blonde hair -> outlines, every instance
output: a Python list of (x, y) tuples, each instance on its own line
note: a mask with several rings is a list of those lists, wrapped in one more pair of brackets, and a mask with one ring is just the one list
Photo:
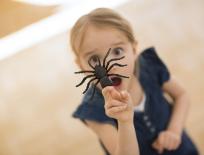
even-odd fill
[(92, 25), (100, 27), (104, 26), (105, 27), (109, 26), (118, 30), (122, 32), (128, 39), (132, 44), (136, 44), (137, 42), (134, 36), (133, 30), (131, 27), (129, 22), (117, 13), (111, 9), (105, 8), (100, 8), (96, 9), (87, 14), (86, 14), (79, 18), (71, 30), (70, 41), (72, 50), (73, 50), (76, 55), (77, 56), (79, 52), (81, 44), (82, 44), (85, 33), (87, 29), (88, 25), (92, 24)]

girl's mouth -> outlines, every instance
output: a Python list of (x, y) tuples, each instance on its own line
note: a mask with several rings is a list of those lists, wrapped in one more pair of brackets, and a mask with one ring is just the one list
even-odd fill
[(119, 77), (112, 77), (110, 78), (113, 83), (113, 86), (117, 86), (116, 87), (120, 85), (121, 85), (122, 81), (123, 80)]

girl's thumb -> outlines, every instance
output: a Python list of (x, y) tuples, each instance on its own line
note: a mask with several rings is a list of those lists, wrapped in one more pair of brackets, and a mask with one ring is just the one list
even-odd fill
[(102, 93), (103, 95), (106, 99), (110, 97), (110, 93), (112, 89), (112, 87), (110, 86), (108, 86), (102, 89)]

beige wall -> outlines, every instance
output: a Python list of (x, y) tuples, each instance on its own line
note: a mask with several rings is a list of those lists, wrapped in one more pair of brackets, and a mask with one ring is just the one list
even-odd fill
[(56, 6), (48, 6), (50, 7), (44, 6), (36, 6), (18, 2), (13, 0), (0, 0), (0, 38), (5, 36), (9, 34), (19, 30), (26, 26), (27, 26), (46, 17), (47, 17), (55, 12)]
[[(0, 62), (0, 146), (0, 154), (5, 155), (66, 155), (88, 155), (97, 154), (102, 155), (102, 152), (98, 144), (97, 139), (94, 134), (81, 123), (75, 119), (71, 118), (71, 114), (79, 102), (81, 97), (82, 88), (75, 88), (75, 84), (82, 78), (73, 74), (77, 68), (74, 64), (73, 57), (67, 45), (68, 32), (65, 32), (17, 54)], [(153, 0), (145, 3), (133, 1), (126, 4), (116, 9), (128, 18), (134, 26), (139, 43), (139, 50), (151, 45), (155, 45), (159, 54), (168, 65), (170, 70), (189, 91), (192, 100), (192, 104), (189, 116), (186, 125), (189, 132), (200, 149), (204, 154), (204, 149), (200, 147), (204, 145), (204, 124), (202, 123), (204, 116), (203, 112), (204, 88), (203, 77), (204, 59), (203, 46), (204, 36), (203, 27), (204, 25), (203, 0), (195, 0), (153, 1)]]
[[(67, 154), (81, 143), (82, 143), (80, 151), (86, 151), (94, 143), (90, 138), (91, 133), (87, 134), (86, 129), (83, 131), (84, 127), (78, 122), (72, 119), (71, 118), (71, 112), (73, 111), (79, 100), (80, 95), (79, 90), (75, 88), (77, 81), (73, 74), (77, 67), (72, 64), (73, 61), (67, 51), (67, 34), (60, 34), (60, 35), (46, 41), (22, 52), (12, 57), (0, 62), (0, 96), (1, 100), (0, 107), (0, 138), (0, 154), (23, 154), (27, 155), (32, 154), (38, 155), (55, 154)], [(83, 144), (83, 139), (87, 137), (90, 139), (90, 143)], [(89, 149), (93, 150), (96, 148), (91, 148)]]

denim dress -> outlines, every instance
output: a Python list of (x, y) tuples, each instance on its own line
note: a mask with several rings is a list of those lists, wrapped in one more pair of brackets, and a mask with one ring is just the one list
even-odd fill
[[(165, 64), (159, 57), (153, 47), (151, 47), (144, 50), (139, 56), (137, 60), (139, 63), (139, 73), (138, 78), (141, 85), (146, 96), (145, 105), (144, 111), (141, 112), (137, 111), (134, 112), (134, 125), (136, 132), (139, 148), (141, 155), (159, 155), (155, 149), (151, 146), (154, 141), (157, 137), (159, 133), (167, 128), (170, 118), (172, 111), (172, 104), (169, 103), (164, 96), (161, 88), (163, 83), (170, 79), (170, 74)], [(85, 123), (85, 120), (90, 120), (95, 121), (101, 123), (107, 123), (113, 125), (117, 130), (117, 121), (114, 119), (109, 117), (105, 114), (104, 103), (104, 99), (101, 91), (97, 88), (93, 100), (89, 100), (94, 87), (91, 87), (84, 96), (81, 103), (77, 108), (73, 114), (73, 118), (78, 118)], [(178, 149), (173, 151), (169, 151), (165, 150), (162, 155), (199, 155), (197, 148), (184, 130), (182, 134), (182, 141)], [(109, 154), (107, 150), (99, 138), (99, 142), (100, 142), (106, 154), (107, 155)]]

